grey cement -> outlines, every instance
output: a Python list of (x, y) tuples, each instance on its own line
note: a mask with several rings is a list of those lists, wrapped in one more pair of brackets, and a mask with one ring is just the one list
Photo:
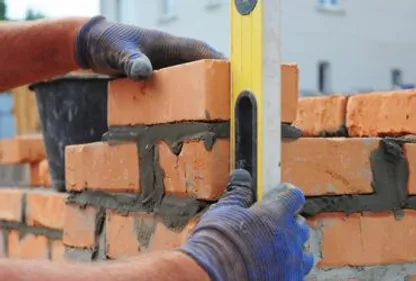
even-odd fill
[(305, 281), (343, 281), (347, 279), (352, 279), (360, 281), (407, 281), (408, 277), (416, 274), (416, 262), (411, 264), (404, 264), (368, 267), (363, 267), (359, 268), (349, 267), (336, 268), (325, 270), (316, 269), (308, 275), (305, 279)]

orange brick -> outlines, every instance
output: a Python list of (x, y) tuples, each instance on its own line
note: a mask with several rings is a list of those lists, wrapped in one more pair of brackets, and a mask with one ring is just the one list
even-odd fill
[(282, 105), (281, 107), (282, 111), (281, 122), (291, 123), (295, 120), (297, 108), (298, 100), (298, 96), (299, 88), (298, 90), (299, 80), (299, 70), (297, 64), (290, 63), (286, 63), (281, 65), (281, 95)]
[(65, 247), (61, 240), (53, 240), (51, 244), (51, 260), (56, 262), (60, 262), (65, 261), (65, 256), (64, 258), (65, 251)]
[(152, 215), (148, 214), (139, 213), (127, 216), (123, 216), (112, 211), (107, 211), (106, 222), (106, 252), (108, 257), (115, 259), (130, 257), (138, 254), (143, 249), (147, 247), (147, 245), (141, 245), (138, 237), (143, 237), (146, 239), (152, 235), (154, 226), (154, 219)]
[(372, 193), (372, 173), (370, 159), (370, 155), (373, 150), (378, 148), (379, 140), (375, 139), (345, 138), (302, 138), (292, 141), (286, 141), (282, 143), (282, 177), (283, 181), (292, 183), (302, 189), (305, 194), (309, 196), (324, 195), (349, 194), (359, 194)]
[(189, 222), (183, 229), (179, 230), (175, 230), (168, 228), (161, 222), (157, 222), (154, 234), (151, 239), (149, 247), (150, 251), (163, 251), (172, 250), (181, 246), (185, 243), (198, 221), (199, 219), (195, 218)]
[(41, 185), (40, 172), (39, 174), (40, 166), (40, 162), (32, 162), (34, 163), (30, 163), (29, 172), (30, 170), (30, 184), (33, 186), (39, 186)]
[(382, 92), (378, 92), (366, 94), (362, 94), (350, 97), (347, 106), (347, 125), (350, 136), (382, 136), (386, 135), (393, 136), (404, 134), (416, 134), (416, 113), (414, 109), (416, 108), (416, 90), (400, 90), (402, 91)]
[(27, 225), (44, 227), (56, 229), (62, 229), (64, 225), (65, 211), (65, 202), (67, 195), (65, 194), (49, 192), (28, 192), (26, 199), (26, 221)]
[(31, 234), (27, 234), (23, 237), (19, 237), (19, 232), (13, 230), (9, 232), (8, 241), (8, 257), (13, 258), (38, 259), (49, 259), (48, 248), (48, 241), (46, 237), (39, 235), (39, 236)]
[(296, 118), (292, 125), (302, 130), (302, 136), (318, 136), (323, 132), (334, 133), (345, 125), (347, 98), (344, 96), (332, 95), (334, 96), (312, 97), (306, 97), (299, 99), (297, 110)]
[(348, 217), (342, 214), (338, 214), (330, 213), (318, 215), (315, 219), (317, 220), (322, 232), (322, 239), (321, 243), (322, 259), (317, 266), (322, 267), (355, 266), (370, 266), (401, 263), (408, 263), (416, 261), (416, 245), (414, 241), (416, 238), (416, 211), (410, 210), (406, 210), (403, 218), (396, 220), (394, 214), (390, 213), (380, 213), (374, 214), (370, 213), (358, 214), (353, 214)]
[(4, 139), (0, 141), (0, 164), (15, 164), (24, 163), (39, 162), (45, 158), (45, 152), (44, 147), (43, 140), (42, 136), (38, 135), (21, 135), (8, 139)]
[(66, 158), (66, 186), (69, 191), (80, 191), (84, 189), (99, 189), (116, 192), (135, 192), (139, 191), (139, 170), (138, 151), (135, 143), (127, 143), (110, 145), (109, 143), (101, 142), (87, 144), (67, 146), (65, 154)]
[(10, 188), (0, 188), (0, 220), (13, 221), (21, 222), (22, 218), (22, 205), (23, 191), (18, 189)]
[(63, 239), (63, 243), (67, 246), (81, 248), (95, 248), (97, 243), (95, 235), (96, 227), (96, 221), (97, 211), (94, 207), (88, 206), (84, 208), (73, 204), (67, 204), (66, 207), (66, 211), (64, 224)]
[(156, 71), (149, 80), (141, 82), (125, 79), (119, 79), (109, 82), (108, 109), (108, 126), (143, 124), (154, 124), (192, 120), (212, 121), (217, 120), (228, 120), (230, 116), (230, 75), (229, 63), (225, 61), (206, 60), (182, 64)]
[(177, 156), (171, 152), (167, 144), (163, 142), (159, 143), (159, 158), (160, 164), (164, 172), (164, 178), (165, 192), (180, 195), (188, 194), (200, 199), (212, 200), (218, 199), (223, 193), (228, 180), (229, 172), (229, 140), (217, 139), (211, 151), (206, 150), (203, 142), (192, 141), (184, 144), (179, 155)]
[(38, 167), (39, 179), (39, 185), (47, 187), (51, 186), (51, 182), (49, 170), (48, 162), (45, 158), (44, 160), (40, 162)]

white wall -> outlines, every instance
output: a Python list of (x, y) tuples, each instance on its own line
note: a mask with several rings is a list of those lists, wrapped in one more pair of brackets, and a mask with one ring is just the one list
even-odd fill
[[(319, 10), (315, 0), (282, 0), (282, 57), (284, 62), (297, 62), (300, 68), (300, 90), (313, 91), (318, 90), (318, 62), (322, 60), (330, 63), (330, 90), (338, 92), (353, 92), (363, 89), (391, 89), (391, 69), (396, 68), (402, 70), (404, 83), (416, 83), (416, 37), (413, 30), (416, 23), (414, 13), (416, 6), (416, 0), (341, 0), (343, 10), (331, 12)], [(229, 55), (229, 0), (175, 0), (176, 17), (165, 20), (160, 19), (160, 0), (122, 0), (122, 21), (148, 28), (155, 28), (179, 35), (192, 37), (204, 40)], [(110, 6), (117, 0), (102, 0), (102, 13), (115, 21), (115, 8)], [(213, 8), (206, 8), (207, 3), (215, 1), (221, 4)]]

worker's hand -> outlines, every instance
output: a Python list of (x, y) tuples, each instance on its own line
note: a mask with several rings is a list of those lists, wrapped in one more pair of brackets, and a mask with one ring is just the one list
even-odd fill
[(126, 76), (133, 79), (142, 80), (147, 78), (151, 75), (153, 70), (178, 64), (203, 59), (224, 59), (223, 55), (206, 44), (200, 41), (188, 38), (178, 37), (169, 34), (154, 30), (149, 30), (130, 25), (108, 21), (103, 16), (98, 16), (91, 19), (80, 29), (76, 42), (76, 58), (81, 68), (91, 69), (98, 73), (114, 76)]
[(297, 215), (304, 203), (305, 199), (302, 192), (297, 188), (289, 184), (282, 184), (265, 196), (263, 200), (259, 201), (253, 205), (253, 194), (251, 190), (251, 178), (248, 172), (241, 170), (237, 170), (232, 173), (225, 195), (203, 215), (198, 225), (181, 250), (196, 260), (207, 272), (213, 281), (264, 281), (268, 280), (291, 281), (303, 280), (305, 275), (309, 273), (313, 266), (313, 257), (310, 253), (304, 252), (304, 244), (308, 241), (309, 229), (303, 218)]

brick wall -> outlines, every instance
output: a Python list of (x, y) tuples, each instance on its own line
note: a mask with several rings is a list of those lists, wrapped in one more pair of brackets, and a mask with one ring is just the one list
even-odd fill
[[(0, 160), (2, 165), (27, 166), (27, 181), (0, 188), (0, 256), (85, 261), (125, 258), (150, 251), (173, 248), (182, 244), (195, 224), (201, 212), (221, 195), (228, 179), (230, 153), (229, 149), (230, 85), (229, 65), (225, 62), (206, 60), (159, 70), (148, 82), (136, 82), (126, 79), (112, 80), (108, 88), (108, 132), (104, 134), (101, 142), (68, 146), (65, 152), (67, 193), (57, 193), (48, 187), (50, 183), (41, 138), (35, 136), (14, 138), (0, 143)], [(416, 144), (411, 136), (416, 130), (412, 108), (416, 108), (416, 91), (373, 93), (348, 97), (336, 96), (298, 99), (298, 70), (296, 64), (283, 64), (282, 71), (283, 136), (282, 165), (283, 179), (300, 186), (308, 197), (304, 212), (312, 227), (310, 246), (318, 264), (307, 280), (409, 280), (416, 272), (416, 244), (412, 242), (416, 235), (416, 201), (413, 195), (416, 194)]]

